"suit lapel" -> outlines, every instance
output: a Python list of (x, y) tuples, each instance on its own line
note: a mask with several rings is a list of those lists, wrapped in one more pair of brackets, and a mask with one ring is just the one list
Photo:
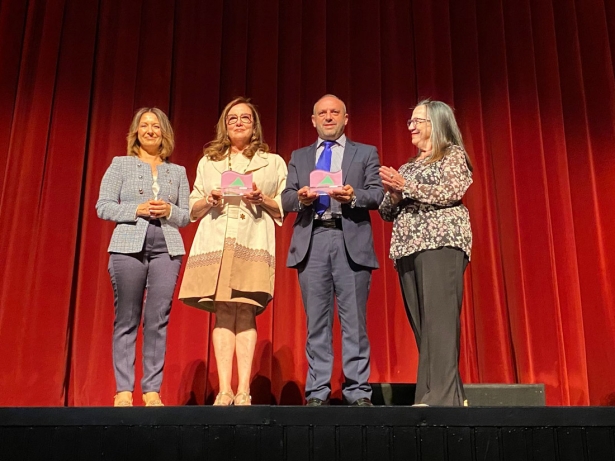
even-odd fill
[(342, 161), (342, 165), (343, 183), (346, 184), (346, 178), (352, 162), (356, 153), (357, 149), (354, 143), (347, 138)]
[(309, 176), (311, 172), (315, 170), (316, 157), (317, 145), (317, 141), (307, 148), (307, 153), (304, 157), (306, 163), (305, 168), (301, 170), (307, 172), (301, 183), (309, 186), (310, 182)]

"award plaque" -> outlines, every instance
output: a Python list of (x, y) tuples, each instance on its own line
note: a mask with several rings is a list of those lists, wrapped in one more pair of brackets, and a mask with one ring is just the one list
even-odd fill
[(226, 171), (222, 173), (221, 182), (221, 189), (224, 196), (238, 196), (246, 193), (252, 191), (253, 179), (252, 173), (246, 174), (243, 175), (233, 171)]
[(334, 189), (343, 188), (342, 171), (332, 172), (320, 170), (315, 170), (310, 173), (310, 191), (318, 193), (320, 195), (326, 195)]

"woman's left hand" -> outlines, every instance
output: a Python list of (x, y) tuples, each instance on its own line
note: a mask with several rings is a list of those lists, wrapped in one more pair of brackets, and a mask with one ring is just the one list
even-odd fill
[(256, 205), (262, 205), (264, 201), (264, 196), (262, 192), (254, 182), (252, 185), (252, 191), (243, 195), (244, 200), (249, 204)]
[(167, 202), (163, 200), (150, 200), (149, 203), (150, 217), (159, 219), (160, 218), (168, 217), (171, 212), (171, 205)]
[(379, 170), (379, 174), (384, 186), (385, 190), (390, 193), (396, 193), (398, 194), (402, 192), (406, 184), (405, 179), (400, 175), (398, 171), (393, 168), (385, 166), (381, 166)]

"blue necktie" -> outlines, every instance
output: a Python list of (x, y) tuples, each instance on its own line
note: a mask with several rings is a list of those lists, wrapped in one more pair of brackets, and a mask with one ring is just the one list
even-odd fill
[[(335, 141), (324, 141), (324, 148), (315, 166), (316, 169), (318, 170), (331, 171), (332, 152), (331, 148), (335, 143)], [(327, 195), (321, 195), (315, 203), (315, 207), (316, 213), (320, 216), (329, 208), (330, 204), (330, 197)]]

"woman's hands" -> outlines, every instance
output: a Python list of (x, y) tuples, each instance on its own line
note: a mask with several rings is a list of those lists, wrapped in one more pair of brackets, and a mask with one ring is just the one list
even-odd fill
[(223, 195), (222, 191), (218, 189), (213, 189), (208, 195), (206, 199), (206, 203), (212, 207), (217, 207), (222, 205)]
[(390, 194), (392, 203), (398, 203), (402, 198), (402, 192), (406, 184), (405, 179), (400, 175), (398, 171), (391, 167), (381, 166), (379, 169), (379, 174), (386, 192)]
[[(241, 198), (247, 205), (258, 205), (262, 206), (274, 217), (280, 216), (280, 213), (277, 202), (273, 199), (263, 194), (263, 193), (254, 182), (252, 186), (252, 191), (244, 194)], [(219, 189), (213, 189), (206, 198), (201, 199), (194, 204), (192, 208), (191, 215), (192, 219), (196, 220), (204, 216), (212, 208), (220, 207), (224, 206), (224, 199), (222, 191)]]
[(254, 182), (252, 185), (252, 191), (243, 195), (244, 200), (247, 204), (258, 205), (262, 205), (264, 201), (265, 197), (262, 192)]
[(167, 202), (163, 200), (149, 200), (150, 208), (150, 217), (158, 219), (165, 218), (169, 216), (171, 212), (171, 205)]
[(196, 220), (202, 218), (211, 208), (220, 207), (224, 204), (222, 202), (223, 196), (222, 191), (218, 189), (214, 189), (205, 197), (195, 202), (191, 209), (191, 213), (190, 216), (192, 220)]
[(243, 199), (246, 204), (252, 204), (250, 205), (260, 206), (266, 211), (274, 218), (277, 218), (281, 216), (280, 210), (277, 202), (273, 199), (263, 194), (262, 192), (254, 182), (252, 185), (252, 191), (243, 195)]
[(169, 216), (171, 212), (171, 205), (163, 200), (147, 200), (149, 201), (140, 204), (137, 208), (137, 216), (149, 218), (153, 218), (157, 219), (164, 218)]

